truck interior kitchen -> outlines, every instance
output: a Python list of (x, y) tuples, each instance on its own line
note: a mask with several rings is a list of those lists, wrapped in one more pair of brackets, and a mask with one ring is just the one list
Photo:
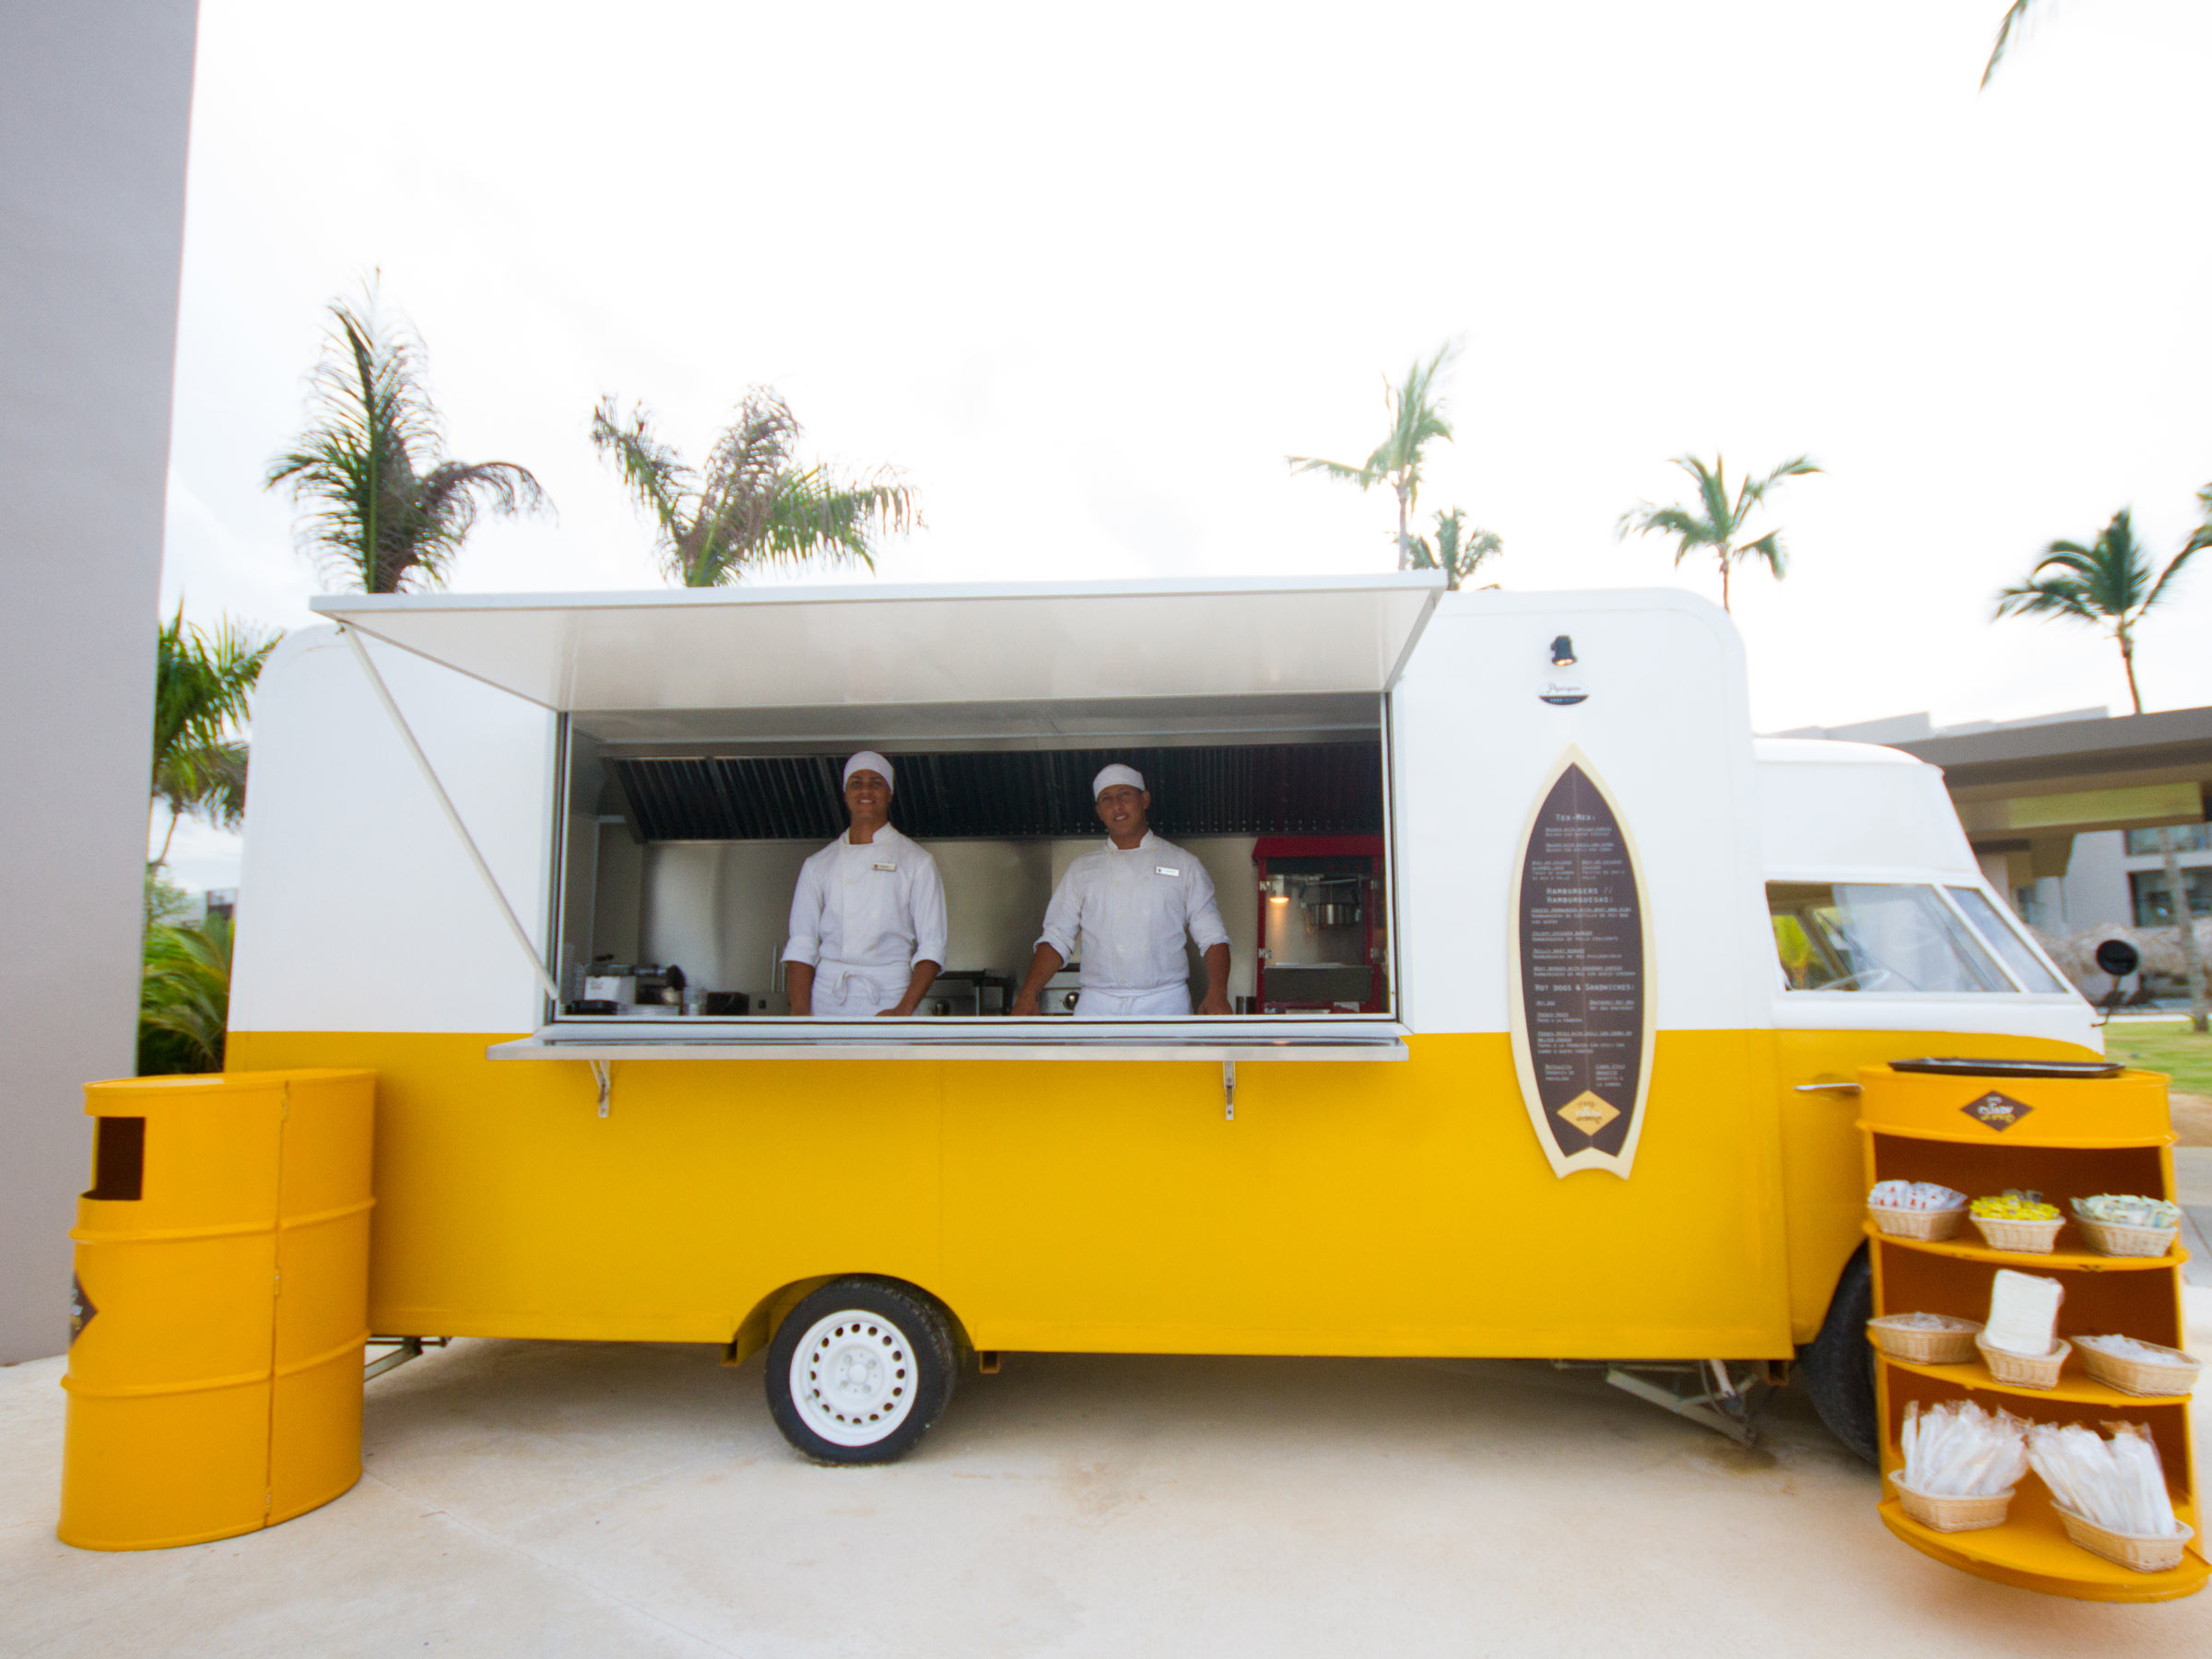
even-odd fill
[[(918, 1012), (954, 1018), (1005, 1016), (1020, 986), (1052, 892), (1072, 860), (1101, 841), (1088, 787), (1100, 766), (1121, 760), (1142, 771), (1152, 795), (1151, 826), (1206, 866), (1232, 943), (1231, 1004), (1240, 1015), (1388, 1016), (1393, 1006), (1382, 698), (1358, 693), (1194, 700), (901, 711), (905, 739), (858, 725), (835, 733), (794, 732), (791, 710), (571, 712), (561, 734), (563, 823), (556, 859), (562, 1022), (787, 1015), (781, 960), (794, 886), (804, 860), (846, 830), (839, 774), (846, 755), (864, 746), (882, 750), (898, 768), (890, 821), (936, 858), (947, 900), (947, 959)], [(1072, 1010), (1078, 963), (1071, 962), (1046, 987), (1045, 1014)], [(1186, 940), (1194, 988), (1203, 990), (1204, 971)]]

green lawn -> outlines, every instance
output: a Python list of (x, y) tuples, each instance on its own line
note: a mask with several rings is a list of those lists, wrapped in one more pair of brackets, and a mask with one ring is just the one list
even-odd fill
[(2138, 1067), (2170, 1074), (2173, 1088), (2197, 1094), (2212, 1095), (2212, 1037), (2194, 1034), (2184, 1018), (2168, 1021), (2110, 1024), (2105, 1030), (2107, 1055)]

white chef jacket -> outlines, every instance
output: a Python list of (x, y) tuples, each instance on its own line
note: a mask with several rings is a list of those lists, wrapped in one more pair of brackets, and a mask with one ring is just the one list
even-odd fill
[(947, 935), (946, 906), (941, 880), (932, 854), (888, 824), (867, 844), (855, 844), (844, 834), (806, 859), (795, 885), (782, 960), (817, 967), (818, 1013), (824, 995), (839, 1001), (845, 978), (862, 979), (890, 993), (881, 1006), (891, 1006), (903, 994), (914, 964), (924, 959), (944, 964)]
[(1194, 855), (1147, 830), (1135, 849), (1120, 850), (1108, 839), (1101, 849), (1077, 857), (1063, 877), (1048, 907), (1040, 943), (1051, 946), (1065, 960), (1080, 960), (1079, 984), (1086, 990), (1124, 994), (1161, 992), (1188, 985), (1188, 966), (1182, 944), (1186, 929), (1201, 951), (1230, 941), (1218, 910), (1211, 877)]

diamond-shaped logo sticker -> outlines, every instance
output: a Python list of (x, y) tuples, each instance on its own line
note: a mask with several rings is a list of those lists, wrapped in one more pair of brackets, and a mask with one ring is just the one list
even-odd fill
[(1964, 1114), (1995, 1132), (2001, 1133), (2011, 1128), (2033, 1110), (2031, 1106), (1994, 1090), (1959, 1108)]
[(69, 1341), (71, 1347), (84, 1329), (99, 1312), (79, 1280), (73, 1273)]
[(1622, 1114), (1619, 1110), (1592, 1091), (1586, 1089), (1557, 1110), (1557, 1116), (1586, 1135), (1593, 1137)]

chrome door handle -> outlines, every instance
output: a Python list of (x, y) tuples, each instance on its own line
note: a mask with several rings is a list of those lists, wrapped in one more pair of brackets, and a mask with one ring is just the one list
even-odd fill
[(1861, 1086), (1854, 1082), (1817, 1082), (1794, 1086), (1794, 1092), (1845, 1092), (1856, 1094), (1861, 1092)]

